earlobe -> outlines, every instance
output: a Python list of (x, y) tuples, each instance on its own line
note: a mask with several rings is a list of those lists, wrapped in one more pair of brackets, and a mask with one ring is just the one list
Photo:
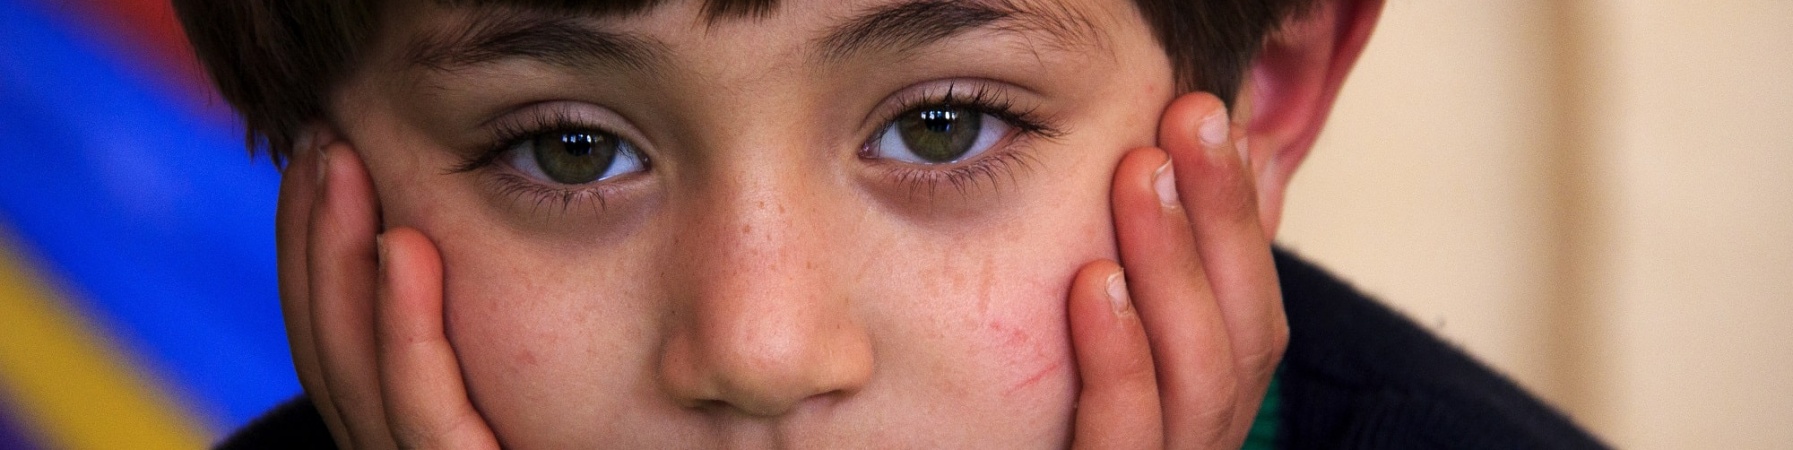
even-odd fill
[(1237, 121), (1243, 121), (1247, 130), (1251, 163), (1256, 179), (1262, 223), (1268, 237), (1273, 237), (1278, 227), (1286, 188), (1294, 172), (1305, 158), (1324, 125), (1340, 89), (1368, 41), (1383, 6), (1383, 0), (1322, 0), (1313, 9), (1292, 19), (1266, 39), (1264, 46), (1251, 65), (1240, 94)]

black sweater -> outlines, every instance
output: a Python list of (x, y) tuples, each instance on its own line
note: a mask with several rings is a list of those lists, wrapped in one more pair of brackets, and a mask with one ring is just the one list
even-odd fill
[(1313, 448), (1536, 449), (1603, 448), (1602, 444), (1562, 415), (1454, 347), (1439, 340), (1410, 321), (1307, 262), (1279, 249), (1276, 258), (1291, 335), (1279, 376), (1282, 392), (1281, 448)]
[[(1508, 380), (1384, 306), (1368, 298), (1326, 272), (1279, 248), (1275, 255), (1291, 332), (1289, 344), (1279, 372), (1280, 402), (1279, 447), (1296, 449), (1319, 448), (1511, 449), (1602, 448), (1602, 444), (1561, 415)], [(226, 449), (333, 448), (327, 431), (311, 402), (302, 396), (279, 407), (235, 433), (218, 447)]]

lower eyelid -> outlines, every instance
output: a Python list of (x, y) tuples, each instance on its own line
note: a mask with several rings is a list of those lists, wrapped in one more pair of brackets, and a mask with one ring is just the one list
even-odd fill
[(892, 183), (900, 187), (910, 195), (924, 193), (931, 197), (937, 197), (941, 187), (950, 187), (959, 194), (970, 194), (970, 189), (986, 185), (993, 190), (1000, 190), (1007, 184), (1019, 183), (1021, 175), (1034, 169), (1038, 162), (1034, 153), (1032, 138), (1026, 131), (1012, 127), (1008, 135), (1002, 137), (986, 152), (975, 158), (945, 165), (928, 167), (915, 164), (891, 161), (880, 161), (881, 169)]
[[(501, 205), (512, 208), (525, 208), (530, 217), (558, 217), (580, 211), (596, 214), (606, 211), (612, 202), (624, 196), (628, 188), (617, 183), (595, 183), (579, 186), (553, 186), (544, 184), (514, 173), (498, 172), (487, 175), (488, 192), (496, 196)], [(626, 183), (631, 180), (621, 180)]]

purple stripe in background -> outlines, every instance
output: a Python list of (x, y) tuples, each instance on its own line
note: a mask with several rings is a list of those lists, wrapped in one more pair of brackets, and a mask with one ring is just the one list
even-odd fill
[(17, 420), (17, 416), (6, 402), (0, 400), (0, 450), (37, 450), (43, 447), (32, 441), (32, 436), (25, 435), (23, 424)]

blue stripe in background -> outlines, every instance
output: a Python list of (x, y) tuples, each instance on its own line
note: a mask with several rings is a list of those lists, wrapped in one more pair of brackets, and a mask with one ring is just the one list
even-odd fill
[(4, 398), (0, 398), (0, 450), (34, 450), (38, 448), (32, 440), (27, 438), (21, 421), (16, 417), (9, 414), (11, 410), (7, 406)]
[(221, 430), (238, 427), (275, 404), (299, 392), (286, 345), (277, 300), (272, 221), (279, 173), (267, 162), (251, 162), (243, 150), (240, 129), (193, 105), (188, 89), (150, 75), (140, 56), (126, 55), (84, 34), (73, 18), (59, 17), (15, 0), (0, 0), (0, 174), (0, 227), (8, 228), (57, 279), (52, 281), (94, 322), (101, 325), (207, 423)]

